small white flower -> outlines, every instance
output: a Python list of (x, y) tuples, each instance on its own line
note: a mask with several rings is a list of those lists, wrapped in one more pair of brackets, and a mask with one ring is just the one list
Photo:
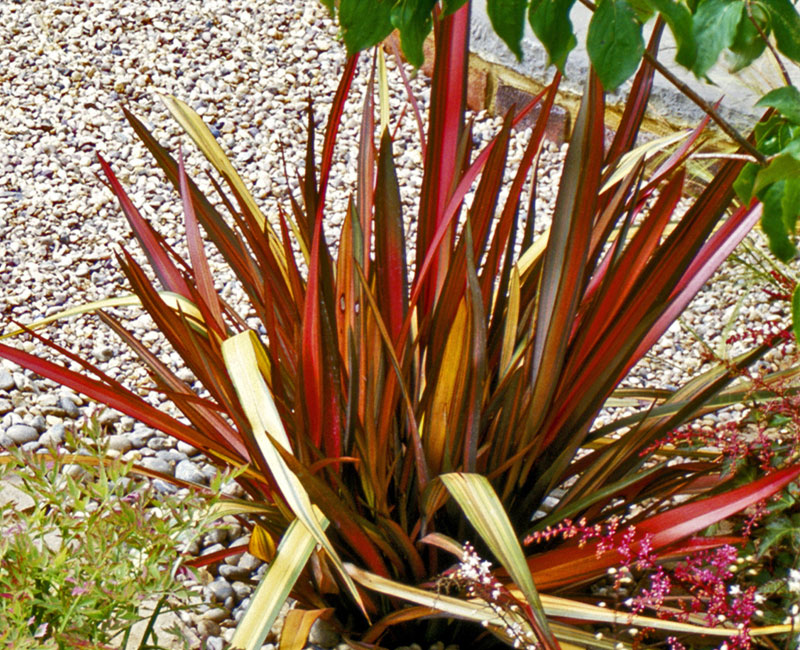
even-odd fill
[(730, 586), (729, 590), (729, 594), (732, 596), (736, 596), (741, 594), (741, 589), (739, 585), (734, 584)]
[(796, 569), (790, 569), (789, 573), (789, 577), (787, 587), (791, 592), (800, 593), (800, 572)]

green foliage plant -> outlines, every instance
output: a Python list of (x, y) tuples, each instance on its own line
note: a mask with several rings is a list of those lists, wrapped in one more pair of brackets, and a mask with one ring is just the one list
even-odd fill
[[(552, 224), (546, 236), (534, 236), (537, 186), (526, 204), (521, 192), (533, 175), (560, 77), (517, 115), (509, 114), (493, 141), (476, 152), (465, 115), (469, 6), (451, 12), (433, 15), (436, 49), (427, 131), (421, 135), (423, 174), (416, 212), (416, 241), (409, 247), (389, 123), (375, 127), (376, 90), (370, 80), (364, 108), (356, 183), (334, 254), (321, 228), (329, 211), (326, 196), (337, 135), (360, 55), (350, 54), (330, 110), (320, 157), (316, 158), (312, 117), (299, 193), (267, 219), (202, 120), (178, 98), (164, 97), (166, 106), (218, 174), (219, 208), (188, 178), (181, 154), (175, 159), (128, 109), (126, 117), (182, 199), (189, 259), (183, 260), (139, 213), (108, 164), (101, 159), (105, 176), (151, 266), (155, 282), (125, 248), (117, 256), (134, 294), (75, 309), (93, 311), (134, 350), (183, 418), (163, 412), (88, 362), (82, 374), (0, 343), (0, 355), (90, 396), (199, 449), (220, 468), (235, 467), (247, 500), (224, 502), (225, 512), (247, 515), (264, 556), (273, 559), (231, 643), (237, 648), (259, 648), (289, 593), (302, 605), (288, 623), (287, 647), (302, 647), (307, 622), (328, 614), (353, 646), (407, 640), (410, 631), (468, 639), (471, 648), (500, 642), (538, 647), (630, 647), (628, 635), (598, 642), (590, 627), (622, 620), (666, 634), (687, 633), (742, 638), (741, 630), (722, 625), (713, 629), (599, 607), (592, 588), (626, 557), (646, 559), (654, 569), (683, 557), (730, 547), (739, 538), (708, 533), (708, 528), (777, 493), (800, 474), (800, 466), (787, 463), (742, 485), (733, 485), (720, 462), (665, 463), (666, 453), (656, 443), (677, 427), (741, 398), (752, 388), (739, 375), (772, 347), (772, 335), (726, 364), (717, 364), (675, 391), (661, 391), (647, 410), (596, 429), (595, 419), (631, 368), (643, 357), (761, 216), (759, 202), (737, 202), (733, 185), (746, 161), (729, 158), (685, 211), (678, 211), (685, 178), (684, 165), (707, 120), (652, 166), (635, 146), (655, 71), (646, 58), (639, 67), (618, 132), (608, 148), (604, 143), (604, 92), (595, 72), (590, 74), (559, 184)], [(145, 309), (203, 387), (198, 394), (103, 307), (135, 304)], [(207, 258), (203, 233), (233, 270), (259, 323), (255, 330), (218, 295)], [(458, 561), (471, 565), (474, 556), (462, 539), (500, 566), (480, 571), (478, 586), (454, 580), (456, 593), (436, 591)], [(506, 170), (506, 156), (515, 123), (537, 105), (540, 112), (518, 168)], [(564, 539), (547, 531), (567, 519), (603, 536)], [(647, 50), (656, 52), (661, 29), (657, 28)], [(339, 15), (346, 21), (349, 4), (342, 1)], [(386, 106), (386, 87), (376, 89)], [(539, 542), (524, 551), (523, 539)]]
[[(33, 454), (11, 447), (0, 458), (0, 482), (10, 494), (0, 509), (0, 647), (10, 650), (30, 650), (124, 647), (131, 626), (142, 618), (140, 609), (145, 601), (168, 600), (171, 608), (188, 599), (189, 591), (177, 578), (187, 544), (210, 522), (211, 500), (190, 491), (186, 496), (157, 494), (148, 479), (136, 475), (131, 464), (107, 457), (99, 426), (95, 422), (87, 427), (79, 441), (68, 435), (66, 446), (81, 449), (81, 454), (69, 453), (63, 447), (44, 454)], [(148, 647), (157, 648), (157, 639), (150, 637)]]

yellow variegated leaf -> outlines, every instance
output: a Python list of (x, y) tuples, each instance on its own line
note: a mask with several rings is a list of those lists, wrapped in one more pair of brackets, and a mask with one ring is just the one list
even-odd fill
[(293, 451), (263, 373), (267, 357), (255, 332), (248, 331), (235, 335), (222, 343), (223, 358), (243, 409), (251, 426), (254, 438), (264, 459), (281, 491), (282, 496), (292, 511), (311, 533), (328, 554), (333, 564), (341, 574), (354, 600), (363, 608), (363, 604), (351, 579), (344, 571), (341, 561), (317, 520), (308, 494), (300, 481), (291, 471), (273, 444), (272, 439), (289, 452)]
[(170, 95), (160, 95), (161, 99), (173, 117), (190, 137), (211, 164), (227, 182), (240, 201), (244, 204), (243, 208), (253, 215), (262, 231), (266, 232), (270, 243), (270, 247), (284, 274), (284, 278), (288, 283), (288, 275), (286, 275), (286, 262), (283, 248), (273, 228), (265, 218), (257, 204), (221, 147), (199, 115), (185, 103)]
[(515, 265), (512, 269), (509, 281), (507, 309), (504, 326), (503, 340), (501, 349), (500, 374), (500, 379), (502, 379), (508, 371), (513, 356), (517, 333), (520, 308), (520, 279), (518, 270)]
[(453, 424), (458, 418), (463, 399), (463, 395), (466, 388), (465, 381), (470, 360), (470, 333), (469, 314), (466, 301), (462, 299), (450, 329), (442, 357), (447, 360), (442, 366), (435, 388), (430, 408), (426, 412), (424, 425), (421, 429), (422, 440), (431, 472), (437, 473), (443, 469), (447, 444), (455, 447)]
[[(317, 543), (315, 538), (299, 520), (295, 520), (288, 528), (278, 547), (276, 555), (258, 586), (244, 615), (236, 630), (231, 643), (232, 650), (255, 650), (260, 649), (291, 590), (306, 564)], [(315, 508), (313, 515), (322, 529), (326, 528), (328, 523), (320, 511)]]
[(541, 603), (523, 552), (515, 532), (502, 505), (493, 488), (485, 476), (471, 473), (450, 473), (439, 476), (441, 480), (460, 507), (481, 538), (509, 574), (514, 583), (519, 587), (530, 607), (542, 632), (546, 634), (551, 634)]
[(234, 189), (246, 204), (248, 208), (256, 218), (261, 228), (271, 228), (252, 197), (245, 187), (244, 183), (219, 144), (200, 116), (184, 102), (170, 95), (160, 95), (162, 101), (173, 117), (190, 137), (212, 165)]
[(668, 147), (687, 138), (688, 132), (679, 132), (654, 139), (628, 152), (622, 157), (614, 171), (601, 190), (601, 193), (606, 191), (627, 176), (634, 168), (642, 157), (646, 160), (648, 160)]
[(250, 554), (267, 563), (271, 562), (274, 557), (276, 552), (276, 548), (271, 536), (260, 525), (256, 524), (253, 529), (250, 538), (248, 546), (248, 550)]
[(551, 622), (550, 626), (554, 634), (559, 641), (562, 650), (632, 650), (632, 646), (628, 643), (622, 642), (612, 638), (605, 638), (601, 635), (585, 631), (563, 624)]
[[(734, 637), (742, 632), (736, 628), (711, 627), (632, 614), (628, 612), (614, 610), (568, 599), (552, 596), (544, 594), (540, 596), (543, 607), (549, 617), (560, 617), (596, 623), (608, 623), (614, 625), (633, 627), (658, 629), (670, 632), (690, 634), (699, 634), (722, 637)], [(522, 592), (511, 587), (510, 592), (517, 597), (522, 597)], [(750, 632), (758, 636), (758, 627)], [(777, 633), (770, 628), (769, 633)], [(792, 628), (791, 626), (776, 626)]]
[(382, 48), (378, 48), (378, 61), (379, 83), (380, 111), (380, 132), (383, 133), (385, 129), (389, 128), (389, 116), (390, 112), (389, 99), (389, 91), (386, 65), (384, 55)]
[(254, 514), (273, 517), (281, 515), (275, 506), (235, 499), (224, 499), (210, 506), (210, 513), (215, 518), (219, 518), (230, 515)]
[(318, 618), (333, 612), (331, 608), (325, 609), (307, 610), (293, 609), (288, 612), (281, 634), (279, 650), (302, 650), (306, 645), (311, 628)]
[(517, 262), (514, 266), (517, 270), (521, 280), (524, 281), (533, 266), (541, 257), (546, 249), (549, 237), (549, 227), (545, 232), (538, 236), (532, 245), (523, 252)]
[(349, 563), (345, 563), (345, 568), (351, 577), (365, 587), (386, 595), (395, 597), (440, 611), (455, 618), (498, 626), (504, 625), (503, 619), (498, 616), (486, 602), (480, 599), (465, 600), (429, 591), (397, 582), (370, 572), (364, 571)]
[[(64, 310), (26, 326), (30, 330), (38, 329), (58, 320), (103, 309), (128, 306), (141, 306), (141, 300), (136, 296), (132, 294), (126, 296), (114, 297), (87, 303)], [(158, 294), (164, 302), (175, 311), (189, 317), (189, 323), (205, 334), (207, 330), (202, 324), (204, 320), (200, 311), (192, 302), (179, 294), (168, 291), (162, 291)], [(17, 336), (25, 331), (21, 329), (17, 329), (1, 336), (0, 339)]]

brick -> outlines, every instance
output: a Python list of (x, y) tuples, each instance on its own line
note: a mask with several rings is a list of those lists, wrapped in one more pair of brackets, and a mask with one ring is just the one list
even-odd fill
[(421, 69), (424, 74), (429, 77), (432, 77), (433, 70), (435, 49), (433, 36), (431, 35), (424, 41), (423, 46), (424, 62)]
[[(510, 85), (501, 83), (495, 94), (495, 114), (504, 115), (512, 106), (519, 110), (525, 107), (533, 98), (532, 94)], [(559, 144), (564, 142), (569, 135), (570, 121), (569, 111), (557, 105), (553, 105), (545, 131), (545, 139)], [(541, 110), (541, 105), (537, 105), (520, 123), (519, 128), (527, 128), (533, 126), (538, 118)]]
[(467, 96), (466, 101), (468, 108), (474, 111), (480, 111), (487, 107), (487, 97), (488, 75), (487, 71), (470, 65), (468, 80)]

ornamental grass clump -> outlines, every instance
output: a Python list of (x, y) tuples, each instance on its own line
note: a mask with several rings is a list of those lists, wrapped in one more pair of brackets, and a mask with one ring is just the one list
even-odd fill
[[(375, 85), (370, 80), (363, 111), (356, 185), (341, 227), (336, 254), (322, 232), (329, 208), (326, 199), (337, 135), (360, 55), (349, 56), (330, 111), (320, 157), (315, 156), (312, 118), (298, 194), (274, 214), (264, 215), (201, 118), (177, 98), (164, 96), (165, 105), (219, 175), (213, 181), (218, 203), (203, 194), (177, 158), (126, 108), (126, 118), (181, 197), (189, 259), (183, 260), (133, 205), (109, 164), (101, 158), (102, 170), (151, 266), (155, 281), (124, 247), (116, 254), (134, 294), (88, 306), (133, 349), (151, 373), (153, 387), (171, 400), (182, 418), (160, 410), (94, 366), (50, 344), (87, 370), (82, 374), (2, 344), (0, 355), (73, 388), (201, 450), (217, 467), (235, 467), (247, 499), (223, 501), (220, 511), (245, 516), (252, 528), (251, 550), (271, 563), (231, 643), (236, 648), (259, 648), (290, 593), (301, 605), (286, 618), (283, 644), (300, 648), (314, 620), (326, 615), (355, 647), (388, 646), (415, 637), (460, 640), (473, 647), (523, 643), (538, 648), (633, 647), (628, 628), (653, 628), (654, 640), (689, 635), (707, 645), (743, 636), (737, 627), (660, 620), (653, 615), (600, 607), (594, 589), (614, 567), (644, 556), (653, 567), (738, 543), (739, 537), (705, 532), (719, 522), (776, 494), (800, 474), (800, 466), (787, 463), (740, 485), (732, 484), (719, 461), (689, 459), (667, 465), (656, 443), (677, 427), (746, 395), (750, 387), (738, 375), (772, 348), (772, 337), (672, 391), (660, 392), (649, 409), (596, 430), (594, 420), (632, 367), (643, 357), (755, 223), (762, 210), (757, 202), (738, 203), (732, 187), (745, 161), (727, 159), (701, 193), (681, 212), (686, 158), (698, 145), (705, 121), (660, 159), (651, 162), (634, 146), (652, 85), (653, 66), (640, 65), (616, 137), (604, 147), (604, 92), (595, 74), (590, 73), (560, 180), (551, 228), (543, 237), (534, 234), (538, 187), (522, 202), (537, 162), (560, 76), (518, 114), (508, 114), (493, 141), (476, 152), (465, 116), (469, 15), (467, 7), (435, 19), (436, 50), (427, 130), (421, 137), (423, 176), (415, 212), (416, 241), (409, 247), (387, 113), (376, 127)], [(188, 385), (104, 308), (141, 304), (198, 381)], [(469, 551), (458, 540), (469, 540), (478, 554), (495, 565), (490, 589), (444, 593), (436, 586)], [(218, 294), (207, 258), (205, 237), (234, 272), (258, 324), (255, 329)], [(540, 111), (518, 168), (506, 169), (506, 156), (515, 124), (535, 107)], [(553, 536), (523, 551), (523, 542), (568, 519), (603, 534), (583, 542)], [(610, 639), (596, 639), (594, 626), (609, 628)], [(383, 108), (387, 91), (383, 82), (377, 89)], [(648, 48), (657, 52), (660, 25)]]

